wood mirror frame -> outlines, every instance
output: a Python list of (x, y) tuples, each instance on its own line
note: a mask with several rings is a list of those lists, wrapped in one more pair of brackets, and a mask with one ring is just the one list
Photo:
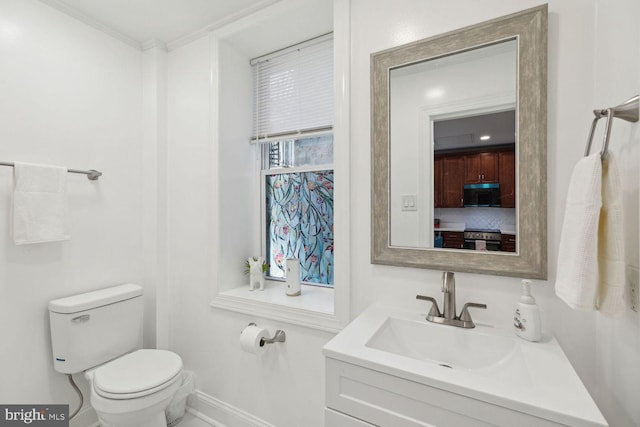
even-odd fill
[[(371, 263), (379, 264), (540, 279), (547, 279), (547, 182), (546, 177), (547, 129), (546, 89), (547, 79), (547, 4), (541, 6), (379, 52), (371, 54), (371, 128), (372, 136), (371, 179), (372, 183), (371, 194), (372, 211), (371, 226)], [(389, 86), (390, 69), (450, 55), (513, 38), (518, 40), (517, 89), (517, 138), (516, 145), (517, 167), (517, 221), (518, 249), (516, 253), (480, 253), (470, 250), (392, 247), (390, 243), (390, 195)]]

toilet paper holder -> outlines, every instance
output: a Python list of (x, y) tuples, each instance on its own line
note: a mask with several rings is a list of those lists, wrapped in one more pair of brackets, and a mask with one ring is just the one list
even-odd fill
[[(282, 330), (278, 329), (278, 331), (277, 329), (273, 338), (262, 338), (260, 341), (260, 347), (262, 347), (266, 344), (272, 344), (276, 342), (285, 342), (286, 338), (286, 333)], [(257, 326), (256, 323), (252, 322), (247, 326)]]

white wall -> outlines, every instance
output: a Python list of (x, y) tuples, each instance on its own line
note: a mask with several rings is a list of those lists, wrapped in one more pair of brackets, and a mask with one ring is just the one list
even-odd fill
[[(640, 315), (630, 310), (622, 319), (612, 319), (598, 315), (596, 333), (596, 375), (598, 401), (611, 426), (628, 427), (640, 425), (640, 407), (637, 403), (637, 397), (640, 393), (640, 371), (635, 367), (640, 357)], [(596, 3), (596, 21), (597, 35), (594, 92), (595, 108), (612, 106), (640, 93), (640, 27), (637, 19), (640, 15), (640, 3), (634, 0), (598, 1)], [(639, 222), (638, 207), (638, 186), (639, 178), (638, 163), (640, 152), (640, 126), (618, 120), (614, 123), (609, 148), (616, 157), (621, 172), (624, 204), (624, 234), (630, 236), (625, 246), (627, 264), (634, 267), (636, 272), (639, 264), (638, 231)], [(594, 150), (600, 147), (601, 137), (594, 141)], [(600, 136), (604, 126), (602, 122)]]
[[(593, 338), (595, 324), (594, 315), (575, 313), (565, 308), (553, 295), (552, 283), (555, 276), (555, 263), (564, 199), (557, 194), (557, 189), (566, 189), (570, 173), (567, 163), (578, 160), (583, 150), (583, 137), (590, 122), (591, 95), (593, 68), (593, 33), (594, 11), (585, 1), (550, 1), (548, 106), (549, 126), (549, 281), (536, 281), (533, 286), (543, 313), (544, 328), (556, 335), (584, 381), (593, 388), (594, 349)], [(430, 36), (537, 5), (535, 1), (502, 2), (489, 0), (481, 2), (469, 1), (450, 3), (435, 1), (410, 1), (394, 2), (353, 0), (352, 5), (352, 139), (352, 159), (368, 158), (370, 133), (369, 106), (369, 53)], [(389, 267), (370, 264), (368, 250), (352, 252), (352, 314), (356, 315), (371, 303), (378, 301), (415, 308), (425, 308), (415, 297), (416, 293), (439, 296), (439, 271)], [(519, 292), (519, 279), (470, 274), (458, 274), (457, 295), (459, 301), (484, 302), (489, 306), (487, 310), (479, 311), (473, 316), (478, 320), (508, 327)], [(369, 193), (352, 187), (351, 216), (353, 247), (368, 248), (370, 243)], [(352, 180), (360, 187), (368, 188), (370, 170), (368, 162), (352, 162)]]
[[(549, 281), (537, 281), (533, 287), (543, 311), (544, 328), (556, 336), (579, 374), (613, 426), (639, 425), (640, 417), (638, 406), (631, 400), (637, 395), (639, 380), (633, 367), (640, 355), (637, 313), (629, 312), (624, 319), (616, 320), (570, 310), (553, 295), (558, 242), (571, 166), (582, 156), (593, 108), (616, 104), (639, 92), (640, 44), (637, 21), (639, 4), (629, 1), (607, 2), (549, 1), (549, 8), (548, 152), (549, 248)], [(369, 80), (361, 77), (368, 75), (368, 53), (435, 34), (535, 5), (533, 1), (502, 2), (496, 1), (446, 3), (434, 1), (413, 1), (395, 2), (392, 8), (387, 2), (354, 0), (352, 10), (353, 59), (352, 64), (352, 83), (352, 158), (367, 158), (369, 147), (361, 142), (369, 140)], [(352, 253), (352, 314), (356, 315), (371, 302), (380, 301), (409, 306), (421, 306), (412, 299), (416, 293), (438, 295), (437, 272), (369, 265), (367, 251)], [(611, 148), (619, 153), (624, 193), (627, 263), (638, 266), (638, 124), (616, 123)], [(515, 279), (459, 274), (457, 295), (460, 300), (486, 302), (490, 308), (475, 315), (477, 319), (507, 326), (519, 289)], [(369, 193), (353, 190), (352, 219), (353, 247), (369, 247)], [(370, 172), (368, 162), (353, 162), (352, 181), (363, 187)]]
[[(11, 168), (0, 167), (0, 334), (0, 403), (70, 403), (73, 411), (77, 397), (64, 376), (53, 371), (47, 308), (48, 300), (125, 282), (141, 283), (145, 288), (148, 306), (145, 322), (147, 330), (145, 343), (154, 344), (155, 312), (153, 305), (154, 285), (151, 281), (143, 249), (143, 225), (152, 213), (143, 211), (142, 167), (144, 162), (141, 143), (141, 71), (140, 52), (35, 0), (2, 0), (0, 8), (0, 160), (55, 164), (80, 169), (97, 169), (105, 173), (97, 182), (90, 181), (83, 175), (68, 175), (71, 240), (66, 242), (14, 246), (9, 229), (13, 181)], [(83, 389), (86, 383), (79, 377)]]
[(167, 93), (167, 53), (163, 46), (154, 46), (142, 52), (142, 148), (142, 153), (144, 160), (142, 167), (142, 185), (145, 190), (142, 195), (143, 215), (145, 219), (141, 230), (143, 237), (142, 248), (145, 262), (144, 269), (148, 277), (147, 281), (155, 285), (155, 294), (151, 295), (148, 313), (155, 307), (153, 328), (147, 328), (150, 334), (155, 333), (146, 343), (152, 347), (163, 348), (168, 347), (168, 319), (167, 315), (169, 300), (168, 291), (168, 200), (167, 196), (168, 180), (168, 164), (167, 120), (168, 116)]
[[(232, 107), (210, 98), (215, 77), (211, 41), (207, 36), (168, 53), (168, 77), (162, 77), (163, 54), (141, 61), (141, 53), (33, 0), (3, 0), (0, 6), (0, 136), (0, 160), (38, 162), (99, 169), (106, 174), (96, 183), (76, 174), (69, 177), (72, 237), (69, 242), (18, 247), (11, 244), (9, 227), (12, 179), (10, 168), (0, 168), (0, 196), (5, 202), (0, 214), (2, 246), (0, 250), (0, 322), (2, 326), (0, 403), (75, 402), (75, 396), (63, 376), (52, 371), (46, 304), (50, 299), (128, 281), (143, 283), (147, 295), (146, 344), (153, 345), (155, 275), (167, 277), (169, 285), (158, 320), (158, 344), (180, 352), (186, 366), (196, 372), (199, 389), (222, 407), (226, 403), (279, 427), (321, 427), (324, 389), (322, 348), (332, 334), (210, 308), (212, 290), (221, 270), (234, 267), (220, 262), (224, 248), (213, 226), (216, 220), (230, 216), (234, 207), (217, 203), (217, 148), (211, 145), (218, 108)], [(640, 414), (634, 401), (640, 381), (633, 366), (640, 356), (638, 313), (616, 320), (570, 310), (553, 295), (555, 261), (571, 166), (581, 157), (593, 107), (614, 104), (638, 92), (640, 76), (639, 40), (636, 17), (640, 15), (636, 0), (554, 0), (550, 1), (549, 32), (549, 280), (534, 282), (546, 330), (556, 335), (578, 372), (613, 425), (630, 426), (640, 424)], [(378, 302), (421, 309), (416, 293), (439, 295), (438, 271), (370, 265), (370, 230), (369, 161), (370, 154), (369, 55), (373, 52), (537, 5), (537, 1), (462, 0), (452, 3), (430, 0), (351, 0), (351, 189), (350, 222), (351, 314), (354, 318), (371, 303)], [(616, 124), (611, 145), (620, 158), (624, 186), (627, 263), (638, 267), (638, 125)], [(519, 292), (517, 279), (458, 273), (458, 299), (487, 303), (490, 309), (476, 313), (477, 320), (507, 327)], [(250, 320), (272, 329), (287, 329), (287, 343), (258, 357), (239, 351), (238, 335)], [(168, 143), (163, 143), (162, 87), (148, 88), (148, 78), (153, 72), (159, 81), (168, 78)], [(157, 181), (143, 180), (143, 172), (156, 169)], [(223, 118), (235, 121), (231, 108)]]
[[(208, 302), (218, 273), (211, 270), (211, 258), (225, 247), (210, 244), (218, 238), (211, 232), (210, 216), (222, 218), (233, 208), (223, 204), (217, 213), (215, 180), (202, 172), (218, 159), (211, 149), (210, 113), (230, 106), (223, 100), (214, 108), (210, 103), (211, 48), (209, 41), (204, 38), (170, 53), (170, 123), (173, 190), (171, 203), (172, 293), (171, 347), (183, 356), (187, 366), (197, 371), (199, 389), (219, 404), (228, 404), (279, 427), (322, 426), (323, 388), (323, 361), (320, 350), (331, 334), (210, 308)], [(596, 70), (596, 22), (600, 36), (619, 38), (606, 24), (615, 23), (632, 1), (621, 2), (615, 15), (604, 17), (594, 1), (552, 0), (549, 5), (548, 155), (549, 281), (534, 281), (534, 291), (542, 310), (544, 329), (556, 336), (586, 385), (610, 418), (615, 410), (633, 411), (630, 393), (619, 397), (612, 390), (619, 385), (625, 390), (634, 388), (617, 363), (639, 355), (636, 345), (627, 356), (615, 356), (597, 349), (596, 333), (601, 341), (607, 336), (607, 324), (592, 313), (573, 312), (554, 296), (555, 262), (571, 165), (581, 158), (595, 100), (609, 104), (632, 95), (637, 71), (620, 93), (607, 93), (610, 98), (594, 94), (594, 76), (602, 71)], [(351, 190), (350, 220), (351, 316), (355, 317), (370, 304), (377, 302), (420, 309), (426, 308), (414, 298), (417, 293), (439, 296), (439, 271), (372, 265), (369, 258), (370, 236), (370, 169), (368, 160), (370, 156), (370, 116), (369, 57), (370, 53), (538, 5), (537, 1), (462, 0), (454, 4), (433, 0), (407, 0), (392, 2), (381, 0), (351, 0), (351, 50)], [(519, 293), (519, 279), (460, 273), (457, 280), (459, 301), (487, 302), (489, 309), (475, 314), (477, 320), (508, 328)], [(238, 350), (237, 336), (248, 321), (256, 321), (272, 330), (281, 327), (287, 330), (287, 344), (258, 358)], [(628, 188), (632, 208), (625, 205), (626, 213), (637, 211), (637, 188)], [(622, 178), (638, 183), (637, 174), (625, 166)], [(637, 315), (631, 313), (627, 335), (636, 333)], [(628, 243), (637, 260), (637, 228)], [(612, 397), (610, 402), (597, 393), (599, 382)], [(638, 58), (624, 60), (637, 70)], [(626, 45), (637, 52), (637, 37)], [(603, 374), (594, 373), (597, 366), (606, 368)], [(214, 261), (222, 269), (230, 266)], [(624, 48), (615, 51), (622, 55)]]
[[(187, 367), (196, 371), (198, 389), (208, 396), (280, 427), (322, 426), (323, 362), (320, 350), (332, 335), (288, 324), (279, 324), (250, 315), (238, 314), (210, 308), (214, 281), (219, 280), (226, 286), (242, 280), (242, 258), (260, 248), (254, 247), (256, 240), (248, 238), (256, 212), (242, 212), (250, 195), (242, 185), (251, 185), (253, 160), (248, 144), (250, 133), (244, 133), (229, 124), (250, 119), (250, 107), (236, 100), (243, 93), (250, 98), (250, 88), (237, 86), (248, 77), (241, 68), (249, 62), (224, 42), (219, 44), (212, 36), (200, 39), (169, 53), (169, 131), (171, 180), (170, 191), (171, 302), (171, 348), (181, 355)], [(239, 333), (250, 321), (274, 331), (279, 328), (286, 329), (287, 343), (258, 357), (242, 352), (239, 347)], [(216, 122), (211, 113), (220, 108), (220, 147), (212, 146), (212, 131), (208, 125)], [(221, 103), (211, 102), (212, 81), (221, 88)], [(213, 52), (219, 52), (226, 61), (219, 68), (211, 63)], [(220, 218), (221, 228), (219, 236), (212, 229), (216, 215)], [(222, 412), (218, 421), (227, 423)]]
[(259, 146), (250, 144), (253, 107), (253, 76), (249, 58), (225, 41), (219, 41), (217, 47), (219, 68), (218, 81), (218, 117), (218, 157), (216, 172), (219, 180), (218, 201), (220, 208), (220, 247), (224, 249), (219, 252), (218, 264), (226, 267), (217, 272), (217, 277), (228, 289), (248, 280), (244, 273), (244, 261), (250, 256), (259, 256), (262, 252), (260, 242), (256, 237), (260, 235), (259, 223), (260, 219), (258, 156)]

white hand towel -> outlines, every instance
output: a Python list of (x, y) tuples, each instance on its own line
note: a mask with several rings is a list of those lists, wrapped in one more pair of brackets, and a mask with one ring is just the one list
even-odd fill
[(617, 165), (612, 153), (608, 153), (602, 165), (602, 207), (600, 213), (598, 241), (599, 282), (598, 297), (598, 310), (607, 316), (620, 316), (624, 314), (626, 309), (625, 296), (625, 263), (622, 207), (621, 184)]
[(486, 242), (485, 240), (475, 240), (475, 250), (480, 251), (487, 251)]
[(565, 213), (560, 242), (557, 267), (557, 276), (555, 285), (556, 295), (571, 307), (576, 309), (593, 310), (596, 305), (598, 282), (598, 249), (597, 242), (601, 202), (602, 166), (599, 152), (579, 160), (574, 168), (571, 179), (567, 196)]
[(15, 163), (14, 170), (14, 176), (15, 184), (13, 198), (13, 236), (15, 244), (19, 245), (24, 244), (70, 240), (68, 221), (67, 190), (66, 182), (67, 176), (67, 169), (62, 167), (19, 163)]

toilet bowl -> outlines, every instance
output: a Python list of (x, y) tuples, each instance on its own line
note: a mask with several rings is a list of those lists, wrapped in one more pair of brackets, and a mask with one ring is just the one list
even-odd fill
[(85, 377), (91, 385), (90, 402), (97, 414), (101, 427), (166, 427), (165, 410), (173, 396), (181, 384), (182, 374), (182, 362), (179, 356), (169, 351), (144, 349), (133, 352), (93, 369), (85, 371)]
[(49, 312), (54, 367), (59, 373), (70, 374), (83, 372), (91, 387), (90, 402), (97, 414), (102, 427), (166, 427), (165, 411), (175, 393), (182, 384), (182, 360), (176, 353), (165, 350), (141, 349), (143, 307), (142, 288), (134, 284), (126, 284), (50, 301)]

